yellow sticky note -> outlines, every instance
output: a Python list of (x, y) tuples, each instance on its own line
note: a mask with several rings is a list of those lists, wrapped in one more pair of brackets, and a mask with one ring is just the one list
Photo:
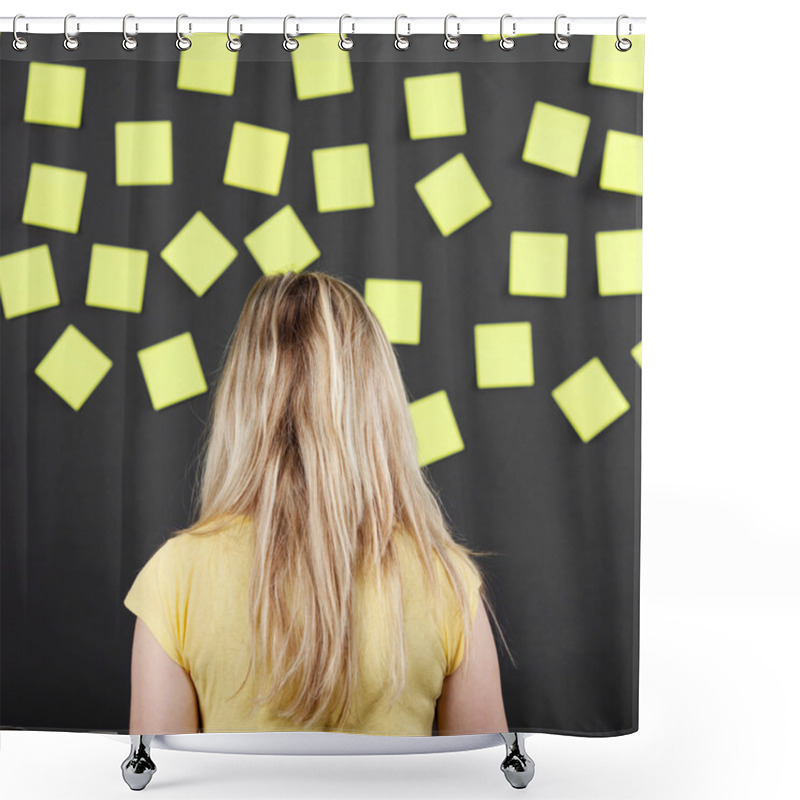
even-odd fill
[(149, 251), (138, 249), (96, 243), (92, 245), (85, 301), (85, 305), (141, 314), (142, 309)]
[(128, 121), (115, 123), (116, 181), (116, 185), (163, 185), (172, 184), (173, 176), (172, 124), (170, 120), (156, 121)]
[(642, 345), (641, 341), (632, 348), (631, 353), (633, 357), (641, 368), (642, 364), (642, 360), (641, 349)]
[(312, 159), (318, 212), (327, 212), (372, 207), (374, 203), (373, 187), (368, 143), (362, 143), (343, 146), (322, 148), (312, 150)]
[(273, 196), (279, 194), (290, 137), (286, 132), (239, 121), (234, 121), (223, 179), (224, 184), (259, 192)]
[(35, 374), (76, 411), (80, 409), (99, 384), (114, 363), (90, 340), (71, 323), (66, 328), (34, 370)]
[(598, 288), (600, 296), (642, 294), (642, 229), (632, 230), (600, 231), (595, 233)]
[(233, 95), (234, 91), (239, 51), (230, 51), (227, 47), (227, 33), (217, 32), (201, 32), (188, 35), (192, 42), (191, 48), (181, 51), (177, 79), (177, 89), (229, 96)]
[(158, 410), (201, 394), (207, 391), (207, 386), (191, 333), (187, 331), (136, 352), (154, 410)]
[(631, 408), (628, 402), (599, 359), (595, 357), (587, 362), (552, 391), (552, 396), (583, 442), (588, 442)]
[(475, 324), (474, 329), (474, 339), (477, 381), (478, 388), (487, 388), (529, 386), (534, 385), (534, 371), (531, 322), (509, 322), (505, 323)]
[(563, 233), (512, 231), (510, 235), (509, 276), (509, 294), (558, 298), (565, 298), (567, 291), (567, 263), (568, 235)]
[(238, 251), (207, 217), (202, 211), (197, 211), (165, 247), (160, 252), (161, 257), (198, 297), (202, 297), (211, 286), (236, 258)]
[(292, 206), (287, 204), (244, 237), (244, 242), (263, 273), (268, 275), (288, 269), (299, 272), (322, 255), (314, 241), (298, 217)]
[(619, 51), (616, 47), (616, 35), (595, 35), (593, 38), (588, 78), (589, 84), (643, 93), (645, 36), (639, 35), (628, 35), (624, 37), (631, 41), (631, 47), (626, 51)]
[(449, 72), (407, 77), (403, 80), (410, 139), (414, 140), (439, 137), (464, 135), (467, 131), (462, 88), (462, 81), (460, 72)]
[(78, 233), (83, 205), (87, 175), (84, 171), (33, 162), (30, 167), (29, 178), (22, 215), (22, 223), (73, 233)]
[(60, 300), (49, 247), (46, 243), (36, 246), (0, 256), (0, 297), (5, 318), (9, 319), (59, 305)]
[(367, 278), (365, 282), (364, 300), (378, 318), (389, 340), (395, 344), (420, 344), (420, 332), (422, 285), (421, 281), (411, 280)]
[(491, 206), (491, 201), (463, 153), (459, 153), (415, 183), (415, 188), (441, 234), (446, 237), (466, 224)]
[(603, 189), (641, 196), (643, 184), (643, 137), (638, 135), (615, 130), (609, 130), (606, 135), (599, 185)]
[(410, 403), (409, 407), (418, 446), (418, 466), (422, 467), (458, 452), (464, 450), (464, 444), (451, 406), (445, 390), (440, 390)]
[[(512, 35), (511, 31), (512, 25), (507, 23), (504, 25), (504, 32), (506, 37), (515, 39), (520, 37), (538, 35), (535, 33), (517, 33)], [(501, 37), (499, 31), (497, 33), (489, 34), (482, 34), (483, 41), (499, 41)]]
[(80, 128), (82, 120), (86, 71), (86, 67), (31, 61), (29, 65), (25, 107), (23, 118), (24, 122), (72, 128)]
[(301, 100), (353, 92), (353, 83), (349, 52), (338, 47), (339, 34), (318, 33), (298, 36), (299, 47), (291, 53), (291, 57), (297, 97)]
[(590, 116), (541, 101), (534, 104), (521, 160), (574, 177), (578, 174), (590, 122)]

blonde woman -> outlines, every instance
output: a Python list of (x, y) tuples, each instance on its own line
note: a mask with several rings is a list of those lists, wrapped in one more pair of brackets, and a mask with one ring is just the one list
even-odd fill
[(123, 602), (136, 616), (132, 656), (130, 734), (310, 730), (392, 735), (432, 735), (434, 720), (440, 735), (507, 731), (496, 648), (480, 571), (472, 556), (482, 555), (455, 541), (417, 459), (417, 445), (405, 388), (393, 348), (376, 317), (356, 289), (329, 274), (288, 272), (261, 277), (249, 292), (228, 349), (214, 397), (204, 444), (198, 522), (166, 539), (140, 571)]

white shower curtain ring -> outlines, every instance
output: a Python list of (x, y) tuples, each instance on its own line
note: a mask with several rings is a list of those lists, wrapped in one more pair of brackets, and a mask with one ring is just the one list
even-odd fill
[(410, 38), (406, 38), (411, 36), (410, 22), (407, 22), (407, 32), (405, 37), (399, 34), (399, 20), (402, 18), (408, 19), (407, 15), (401, 14), (396, 16), (395, 21), (395, 40), (394, 45), (397, 50), (407, 50), (410, 46)]
[[(68, 32), (68, 19), (77, 16), (72, 13), (68, 13), (64, 19), (64, 37), (63, 46), (68, 50), (75, 50), (79, 45), (78, 38), (71, 36)], [(76, 23), (76, 30), (79, 31), (79, 23)]]
[[(292, 15), (286, 15), (284, 18), (283, 30), (284, 40), (282, 44), (285, 50), (292, 51), (296, 50), (300, 44), (299, 40), (288, 34), (287, 25), (289, 19), (297, 19)], [(295, 23), (296, 27), (296, 33), (299, 33), (299, 24)]]
[[(228, 40), (226, 44), (227, 49), (232, 52), (235, 52), (241, 49), (242, 43), (240, 36), (232, 37), (231, 30), (231, 23), (232, 19), (239, 19), (238, 15), (229, 15), (227, 23), (227, 36)], [(240, 35), (241, 34), (243, 25), (239, 24)]]
[[(504, 32), (504, 20), (513, 16), (507, 13), (501, 16), (500, 21), (500, 38), (499, 45), (502, 50), (511, 50), (515, 45), (515, 39), (506, 36)], [(516, 34), (516, 23), (512, 21), (512, 36)]]
[[(127, 32), (127, 20), (130, 18), (134, 18), (134, 14), (127, 14), (123, 16), (122, 29), (123, 38), (121, 44), (123, 48), (129, 51), (133, 50), (137, 47), (138, 43), (136, 35), (131, 36)], [(138, 23), (134, 23), (136, 31), (138, 31)]]
[[(352, 49), (354, 45), (354, 41), (343, 34), (343, 22), (346, 17), (352, 19), (351, 15), (347, 14), (342, 14), (339, 20), (339, 40), (338, 45), (341, 49), (346, 51)], [(355, 23), (351, 23), (351, 33), (355, 31)]]
[[(569, 46), (570, 43), (568, 38), (561, 36), (558, 31), (558, 22), (560, 18), (565, 18), (568, 16), (564, 14), (560, 14), (555, 17), (554, 28), (555, 38), (553, 43), (555, 48), (560, 51), (566, 50)], [(567, 25), (567, 37), (570, 35), (570, 24), (568, 20)]]
[[(177, 16), (176, 21), (176, 48), (180, 50), (188, 50), (192, 45), (191, 39), (182, 35), (180, 29), (180, 19), (188, 17), (188, 14), (182, 13)], [(191, 34), (191, 21), (189, 24), (189, 31)]]
[(443, 45), (446, 49), (451, 51), (457, 49), (460, 43), (458, 36), (460, 35), (460, 22), (456, 21), (456, 35), (452, 36), (448, 31), (448, 22), (450, 18), (457, 18), (457, 14), (447, 14), (444, 20), (444, 36)]
[[(632, 46), (632, 43), (629, 39), (620, 37), (620, 22), (623, 18), (628, 19), (630, 18), (626, 15), (618, 15), (616, 23), (616, 39), (615, 46), (618, 51), (625, 52), (629, 50)], [(629, 21), (628, 26), (628, 34), (631, 35), (632, 31), (631, 23)]]
[[(21, 18), (26, 18), (21, 14), (16, 14), (13, 19), (12, 29), (14, 38), (12, 44), (15, 50), (25, 50), (29, 44), (28, 40), (20, 36), (17, 32), (17, 20)], [(28, 24), (25, 22), (25, 29), (28, 30)]]

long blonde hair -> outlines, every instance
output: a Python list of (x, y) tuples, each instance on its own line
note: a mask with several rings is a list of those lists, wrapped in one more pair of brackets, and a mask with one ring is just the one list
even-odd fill
[[(298, 727), (342, 727), (354, 712), (358, 688), (358, 656), (354, 606), (355, 583), (364, 570), (374, 569), (383, 598), (393, 659), (387, 666), (387, 693), (395, 703), (407, 682), (401, 578), (395, 531), (410, 533), (435, 598), (444, 597), (432, 557), (438, 556), (457, 596), (466, 635), (465, 653), (468, 660), (471, 619), (466, 588), (458, 562), (466, 561), (482, 575), (472, 556), (486, 555), (455, 541), (426, 475), (418, 466), (417, 444), (404, 383), (394, 351), (378, 319), (355, 288), (327, 273), (287, 271), (260, 277), (248, 294), (224, 359), (201, 450), (202, 471), (198, 520), (173, 534), (216, 534), (241, 515), (252, 518), (255, 545), (249, 597), (249, 617), (253, 643), (247, 675), (254, 669), (265, 690), (255, 698)], [(482, 587), (481, 594), (499, 630), (496, 617)]]

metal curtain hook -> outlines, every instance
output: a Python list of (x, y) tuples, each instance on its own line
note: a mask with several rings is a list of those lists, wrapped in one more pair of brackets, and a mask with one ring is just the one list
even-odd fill
[[(556, 50), (562, 51), (568, 48), (570, 43), (568, 38), (561, 36), (558, 31), (558, 20), (561, 18), (566, 18), (566, 14), (560, 14), (555, 17), (554, 28), (555, 38), (553, 43)], [(568, 20), (567, 25), (567, 36), (570, 36), (570, 24)]]
[[(182, 13), (177, 16), (176, 21), (176, 48), (180, 50), (188, 50), (192, 45), (191, 39), (182, 35), (180, 31), (180, 19), (188, 17), (188, 14)], [(189, 33), (191, 33), (191, 21), (189, 24)]]
[[(72, 36), (68, 33), (68, 22), (69, 18), (77, 16), (72, 13), (68, 13), (64, 19), (64, 39), (63, 46), (68, 50), (75, 50), (79, 46), (79, 42), (77, 38)], [(79, 23), (76, 23), (76, 30), (79, 31)]]
[(457, 18), (457, 14), (447, 14), (444, 21), (444, 36), (443, 45), (446, 49), (451, 51), (457, 49), (460, 43), (458, 37), (460, 34), (460, 22), (457, 21), (456, 26), (456, 35), (453, 36), (448, 33), (448, 22), (450, 18)]
[[(616, 35), (617, 39), (614, 46), (620, 51), (624, 52), (628, 50), (632, 47), (632, 42), (626, 38), (620, 38), (620, 21), (624, 18), (629, 19), (627, 15), (618, 15), (616, 23)], [(628, 24), (628, 34), (631, 35), (632, 31), (632, 26), (630, 22)]]
[[(410, 39), (402, 36), (399, 33), (399, 21), (402, 17), (408, 19), (406, 15), (402, 14), (396, 16), (395, 21), (395, 40), (394, 45), (397, 50), (407, 50), (410, 46)], [(407, 37), (411, 36), (410, 22), (407, 22)]]
[[(339, 34), (340, 38), (338, 44), (341, 50), (349, 50), (353, 48), (354, 44), (353, 40), (343, 34), (343, 22), (345, 18), (353, 18), (348, 14), (344, 14), (340, 17), (339, 24)], [(351, 32), (355, 32), (355, 23), (351, 23)]]
[[(130, 18), (134, 18), (134, 14), (127, 14), (123, 18), (122, 29), (123, 38), (121, 44), (123, 48), (129, 51), (134, 50), (138, 44), (138, 40), (136, 39), (136, 35), (130, 36), (127, 32), (127, 20)], [(138, 32), (138, 23), (135, 23), (135, 28)]]
[[(14, 38), (12, 44), (17, 51), (26, 49), (29, 43), (25, 38), (18, 35), (17, 30), (17, 20), (21, 18), (26, 18), (21, 13), (14, 16), (12, 28)], [(25, 25), (25, 29), (28, 30), (28, 25), (26, 21)]]
[[(284, 40), (282, 44), (285, 50), (292, 51), (296, 50), (300, 44), (299, 40), (289, 35), (287, 31), (287, 24), (289, 19), (297, 19), (292, 15), (286, 15), (284, 18), (283, 30)], [(296, 33), (299, 33), (299, 24), (295, 22), (296, 28)]]
[[(504, 33), (504, 20), (513, 16), (507, 13), (502, 15), (500, 19), (500, 38), (499, 45), (502, 50), (511, 50), (515, 45), (514, 39), (507, 37)], [(512, 21), (512, 35), (516, 35), (516, 23)]]
[[(227, 40), (226, 46), (229, 51), (235, 52), (241, 49), (242, 43), (240, 36), (233, 38), (231, 34), (231, 22), (234, 18), (239, 19), (238, 15), (229, 15), (227, 23)], [(241, 34), (243, 27), (240, 23), (239, 28)]]

